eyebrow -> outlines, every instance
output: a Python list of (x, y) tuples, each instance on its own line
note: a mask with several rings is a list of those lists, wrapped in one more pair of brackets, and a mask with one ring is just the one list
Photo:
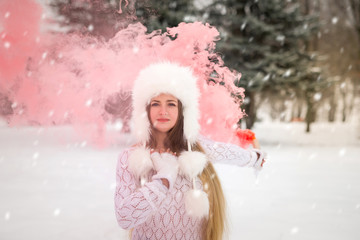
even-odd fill
[[(166, 102), (173, 102), (177, 103), (177, 101), (175, 100), (166, 100)], [(150, 102), (161, 102), (158, 100), (153, 100)]]

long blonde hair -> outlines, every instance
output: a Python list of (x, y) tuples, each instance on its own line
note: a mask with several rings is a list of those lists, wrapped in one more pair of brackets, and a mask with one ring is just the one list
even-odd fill
[[(208, 219), (203, 225), (203, 235), (202, 240), (221, 240), (227, 227), (226, 214), (226, 202), (219, 178), (211, 162), (208, 162), (207, 166), (204, 169), (200, 176), (200, 179), (204, 187), (204, 191), (208, 194), (209, 204), (210, 206)], [(178, 118), (173, 128), (169, 131), (164, 144), (166, 148), (170, 148), (170, 150), (178, 155), (183, 151), (187, 150), (187, 147), (183, 129), (184, 124), (183, 109), (181, 101), (178, 100)], [(155, 148), (157, 143), (151, 133), (147, 146)], [(206, 153), (198, 142), (192, 145), (192, 150)], [(150, 120), (150, 106), (148, 105), (146, 109), (148, 114), (149, 122)]]

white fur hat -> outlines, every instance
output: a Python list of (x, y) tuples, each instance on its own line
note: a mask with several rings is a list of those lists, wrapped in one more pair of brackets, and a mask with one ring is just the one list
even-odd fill
[(146, 108), (152, 98), (162, 93), (170, 94), (179, 99), (183, 105), (184, 125), (184, 135), (189, 144), (195, 143), (200, 127), (198, 122), (199, 114), (198, 108), (199, 90), (197, 86), (197, 79), (190, 68), (182, 66), (176, 63), (168, 62), (159, 62), (150, 65), (141, 70), (134, 84), (133, 93), (133, 113), (132, 117), (133, 123), (133, 132), (139, 142), (145, 143), (149, 140), (150, 132), (150, 123), (147, 115)]

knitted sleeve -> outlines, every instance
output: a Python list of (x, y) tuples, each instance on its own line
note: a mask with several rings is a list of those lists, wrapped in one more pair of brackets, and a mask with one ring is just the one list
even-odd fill
[(263, 155), (261, 150), (255, 149), (245, 149), (239, 146), (233, 144), (220, 142), (216, 142), (208, 138), (202, 136), (198, 139), (200, 144), (204, 149), (209, 158), (212, 163), (220, 163), (236, 165), (241, 167), (246, 166), (251, 167), (255, 167), (257, 162), (263, 160)]
[(128, 169), (128, 163), (129, 151), (125, 150), (120, 156), (117, 164), (116, 177), (115, 207), (115, 213), (119, 226), (125, 229), (130, 229), (145, 222), (159, 207), (162, 201), (166, 197), (167, 189), (161, 182), (160, 179), (145, 183), (141, 188), (137, 183), (133, 175)]

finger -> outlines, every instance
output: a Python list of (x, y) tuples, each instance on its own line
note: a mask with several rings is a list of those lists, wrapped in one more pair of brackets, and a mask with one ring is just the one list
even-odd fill
[(261, 165), (262, 168), (263, 166), (263, 165), (265, 162), (265, 160), (263, 158)]

